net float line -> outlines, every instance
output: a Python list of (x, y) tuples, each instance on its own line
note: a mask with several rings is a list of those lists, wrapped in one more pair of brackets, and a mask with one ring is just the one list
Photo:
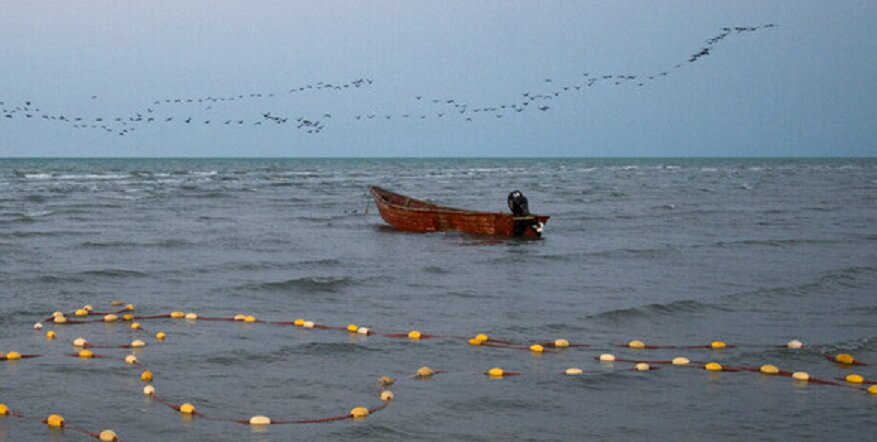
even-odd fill
[[(414, 341), (429, 339), (447, 339), (466, 340), (466, 337), (433, 335), (414, 330), (407, 333), (377, 333), (365, 327), (356, 326), (352, 324), (346, 327), (319, 324), (301, 319), (293, 321), (275, 321), (259, 320), (254, 317), (241, 314), (231, 317), (201, 317), (194, 313), (184, 313), (180, 311), (175, 311), (167, 314), (144, 316), (125, 315), (123, 319), (128, 321), (158, 319), (181, 319), (232, 322), (265, 323), (274, 325), (293, 326), (309, 329), (343, 331), (368, 336), (380, 336), (388, 338), (402, 339), (407, 338)], [(804, 347), (800, 341), (793, 340), (784, 345), (742, 344), (727, 344), (721, 341), (715, 341), (705, 345), (648, 345), (639, 340), (634, 340), (626, 344), (611, 344), (617, 348), (630, 348), (636, 350), (658, 350), (673, 349), (696, 350), (716, 350), (740, 348), (780, 348), (799, 349)], [(467, 340), (472, 345), (482, 345), (493, 348), (508, 348), (522, 350), (533, 349), (525, 344), (512, 341), (493, 338), (489, 338), (485, 335), (480, 334), (473, 338)], [(543, 348), (592, 348), (591, 344), (570, 343), (564, 339), (559, 339), (553, 342), (534, 344)], [(67, 320), (68, 323), (77, 324), (99, 322), (99, 320), (89, 321)], [(854, 361), (849, 365), (869, 365), (859, 361)], [(114, 322), (116, 318), (110, 321), (105, 317), (103, 322)], [(557, 344), (563, 341), (563, 345)], [(130, 311), (126, 309), (120, 311)]]
[(825, 385), (839, 387), (849, 387), (846, 385), (829, 380), (815, 378), (804, 372), (795, 372), (780, 370), (776, 367), (771, 365), (764, 365), (760, 367), (733, 367), (721, 366), (721, 371), (748, 372), (771, 376), (777, 376), (791, 378), (799, 381), (821, 385)]
[(71, 431), (79, 433), (102, 442), (122, 442), (113, 430), (106, 429), (100, 432), (89, 431), (79, 427), (68, 424), (62, 416), (57, 414), (51, 414), (44, 418), (34, 416), (30, 416), (20, 412), (10, 410), (5, 404), (0, 404), (0, 417), (9, 417), (24, 420), (35, 421), (47, 425), (50, 429), (62, 431)]
[(848, 354), (842, 353), (834, 356), (826, 355), (825, 354), (825, 358), (842, 366), (868, 366), (871, 364), (865, 363), (857, 360)]
[(482, 373), (492, 379), (499, 379), (507, 377), (519, 376), (522, 373), (518, 372), (514, 372), (506, 371), (498, 367), (496, 367)]
[[(93, 348), (110, 349), (141, 349), (147, 346), (147, 343), (140, 339), (136, 339), (127, 344), (95, 344), (88, 342), (84, 337), (78, 337), (69, 342), (72, 346), (85, 349)], [(166, 337), (163, 331), (156, 334), (156, 340), (161, 343)]]
[[(722, 365), (712, 362), (708, 363), (700, 361), (690, 361), (685, 358), (677, 358), (671, 361), (663, 360), (653, 360), (649, 361), (638, 359), (613, 358), (610, 360), (603, 355), (594, 358), (602, 362), (616, 362), (638, 364), (673, 366), (701, 369), (717, 372), (748, 372), (776, 376), (792, 378), (798, 380), (820, 385), (827, 385), (839, 387), (850, 387), (850, 386), (830, 380), (815, 378), (804, 372), (794, 372), (781, 370), (774, 366), (770, 365), (764, 365), (760, 367), (732, 366)], [(849, 382), (848, 378), (839, 378), (839, 380)], [(864, 381), (870, 384), (877, 384), (877, 382)]]
[(848, 384), (867, 385), (877, 385), (877, 381), (868, 380), (864, 379), (861, 375), (855, 374), (851, 374), (847, 376), (835, 378), (836, 380), (848, 383)]
[(133, 304), (129, 304), (121, 309), (116, 311), (102, 312), (95, 312), (91, 306), (89, 305), (71, 312), (66, 313), (59, 311), (54, 312), (53, 315), (45, 319), (45, 322), (51, 322), (55, 317), (62, 316), (74, 316), (78, 317), (97, 316), (104, 316), (112, 314), (118, 315), (127, 312), (133, 311), (135, 307)]
[[(248, 420), (239, 420), (229, 419), (225, 421), (248, 425), (280, 425), (303, 424), (314, 424), (335, 422), (350, 419), (357, 420), (385, 409), (389, 406), (390, 400), (386, 400), (382, 405), (366, 409), (365, 413), (356, 409), (347, 414), (324, 418), (297, 420), (278, 420), (256, 421), (255, 419), (263, 416), (255, 416)], [(361, 413), (363, 415), (357, 415)]]
[(67, 353), (63, 355), (70, 358), (89, 359), (107, 359), (123, 361), (126, 365), (130, 365), (140, 367), (146, 369), (146, 365), (135, 356), (130, 354), (122, 358), (104, 355), (94, 354), (90, 350), (84, 349), (77, 353)]
[(160, 397), (153, 391), (148, 395), (154, 400), (184, 415), (214, 421), (229, 422), (247, 425), (283, 425), (327, 423), (351, 419), (360, 419), (379, 411), (383, 410), (388, 407), (393, 395), (386, 399), (382, 405), (369, 408), (363, 407), (356, 407), (348, 414), (322, 418), (287, 420), (273, 420), (264, 416), (255, 416), (248, 420), (229, 418), (220, 418), (208, 416), (202, 412), (197, 410), (195, 406), (190, 403), (185, 403), (178, 405)]
[(0, 353), (0, 361), (15, 361), (25, 359), (30, 359), (42, 357), (45, 355), (35, 354), (23, 354), (12, 351), (14, 352), (4, 353), (6, 354)]
[[(711, 349), (717, 349), (709, 345), (644, 345), (640, 347), (635, 347), (635, 349), (656, 350), (674, 349), (681, 350)], [(612, 344), (612, 347), (619, 348), (634, 348), (627, 344)], [(740, 347), (737, 345), (727, 345), (720, 348), (734, 349)]]

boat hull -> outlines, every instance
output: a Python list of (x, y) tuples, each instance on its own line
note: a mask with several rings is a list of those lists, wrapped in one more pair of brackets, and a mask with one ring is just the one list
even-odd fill
[(386, 223), (401, 231), (422, 233), (455, 231), (469, 234), (511, 237), (538, 238), (541, 236), (541, 228), (549, 220), (548, 216), (536, 215), (524, 217), (515, 217), (510, 214), (472, 211), (445, 207), (391, 192), (373, 185), (370, 190), (381, 216)]

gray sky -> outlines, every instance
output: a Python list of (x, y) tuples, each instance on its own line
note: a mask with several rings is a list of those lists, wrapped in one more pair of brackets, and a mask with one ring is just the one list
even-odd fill
[[(0, 100), (12, 119), (0, 113), (0, 156), (876, 156), (877, 146), (874, 119), (877, 114), (877, 3), (872, 0), (698, 1), (274, 1), (0, 1)], [(730, 34), (694, 63), (686, 61), (726, 27), (770, 24), (778, 27)], [(587, 88), (587, 79), (604, 75), (630, 75), (637, 79), (601, 79)], [(206, 97), (236, 98), (228, 101), (207, 101)]]

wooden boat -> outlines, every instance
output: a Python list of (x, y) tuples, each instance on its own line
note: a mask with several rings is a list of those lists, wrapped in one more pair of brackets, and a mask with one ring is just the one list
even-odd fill
[(446, 207), (392, 192), (376, 186), (371, 186), (369, 190), (384, 221), (398, 230), (417, 233), (455, 231), (472, 234), (513, 237), (536, 238), (541, 237), (542, 229), (550, 216), (534, 215), (516, 217), (509, 213), (495, 212), (497, 213), (473, 211)]

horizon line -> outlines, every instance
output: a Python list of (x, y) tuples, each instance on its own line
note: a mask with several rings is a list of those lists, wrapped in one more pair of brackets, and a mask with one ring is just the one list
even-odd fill
[(6, 160), (63, 159), (84, 159), (107, 160), (140, 159), (213, 159), (217, 160), (228, 159), (287, 159), (356, 160), (379, 160), (422, 159), (433, 160), (440, 159), (512, 159), (516, 160), (577, 159), (766, 159), (877, 159), (877, 155), (816, 156), (724, 156), (720, 155), (706, 156), (661, 155), (653, 156), (407, 156), (403, 155), (395, 156), (259, 156), (228, 156), (219, 155), (215, 156), (0, 156), (0, 161)]

